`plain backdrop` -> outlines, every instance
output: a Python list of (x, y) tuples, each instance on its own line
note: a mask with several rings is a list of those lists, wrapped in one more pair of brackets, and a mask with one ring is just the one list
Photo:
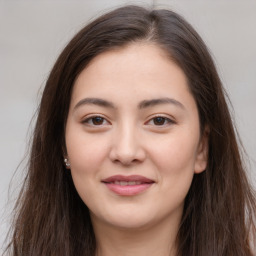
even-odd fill
[(196, 29), (205, 41), (211, 51), (225, 87), (229, 94), (233, 107), (232, 115), (237, 125), (241, 138), (249, 157), (246, 161), (248, 165), (250, 179), (256, 184), (256, 88), (256, 1), (240, 0), (202, 0), (152, 1), (97, 0), (71, 1), (20, 1), (0, 1), (0, 125), (0, 243), (1, 248), (9, 226), (10, 212), (22, 180), (24, 164), (21, 164), (12, 182), (12, 189), (8, 197), (8, 190), (11, 179), (15, 171), (25, 154), (28, 142), (33, 126), (30, 122), (38, 104), (45, 82), (57, 56), (66, 44), (77, 31), (90, 20), (111, 9), (129, 2), (146, 6), (166, 7), (176, 11), (186, 18)]

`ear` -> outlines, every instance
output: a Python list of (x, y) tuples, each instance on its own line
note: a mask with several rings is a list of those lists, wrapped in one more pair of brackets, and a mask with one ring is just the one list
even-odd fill
[(202, 133), (201, 138), (198, 146), (196, 158), (195, 162), (194, 171), (197, 175), (198, 174), (202, 172), (206, 169), (208, 161), (208, 156), (209, 140), (209, 136), (210, 130), (209, 132), (209, 127), (206, 127), (204, 130), (203, 135)]

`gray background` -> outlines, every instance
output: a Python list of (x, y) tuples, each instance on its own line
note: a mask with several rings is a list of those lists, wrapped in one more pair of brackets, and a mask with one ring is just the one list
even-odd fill
[(0, 248), (6, 235), (10, 217), (10, 211), (22, 179), (22, 163), (12, 181), (13, 187), (8, 197), (8, 187), (14, 173), (25, 153), (33, 125), (29, 126), (32, 117), (40, 98), (45, 81), (56, 58), (64, 46), (79, 29), (90, 20), (110, 9), (129, 2), (145, 5), (155, 4), (159, 7), (168, 7), (178, 12), (186, 18), (197, 30), (211, 50), (223, 83), (229, 94), (234, 109), (232, 113), (249, 158), (245, 160), (249, 168), (249, 177), (256, 184), (256, 98), (256, 1), (240, 0), (211, 0), (143, 1), (105, 0), (64, 1), (12, 1), (0, 1), (0, 118), (1, 126), (0, 139)]

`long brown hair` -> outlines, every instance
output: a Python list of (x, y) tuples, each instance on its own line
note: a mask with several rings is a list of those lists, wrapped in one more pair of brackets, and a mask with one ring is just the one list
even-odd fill
[(256, 210), (255, 195), (247, 180), (238, 145), (235, 132), (226, 101), (226, 96), (212, 59), (206, 46), (194, 29), (179, 15), (169, 10), (148, 10), (144, 8), (135, 6), (127, 6), (115, 10), (100, 17), (85, 27), (73, 38), (60, 55), (53, 68), (46, 83), (39, 108), (26, 178), (15, 208), (16, 216), (13, 226), (12, 238), (7, 251), (8, 255), (22, 256), (39, 256), (43, 255), (66, 256), (95, 256), (96, 243), (88, 209), (76, 192), (70, 173), (65, 168), (63, 162), (63, 155), (65, 151), (65, 125), (68, 113), (73, 84), (79, 74), (93, 58), (103, 52), (138, 41), (153, 43), (164, 49), (167, 55), (180, 66), (187, 76), (189, 88), (196, 101), (200, 117), (200, 125), (202, 133), (207, 128), (209, 135), (209, 152), (207, 169), (203, 173), (195, 175), (190, 189), (185, 201), (184, 210), (177, 237), (178, 255), (183, 256), (252, 256), (253, 252), (249, 247), (255, 233), (255, 218)]

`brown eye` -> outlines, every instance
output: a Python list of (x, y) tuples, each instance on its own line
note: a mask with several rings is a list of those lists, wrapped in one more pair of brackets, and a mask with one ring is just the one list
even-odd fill
[(89, 117), (83, 121), (82, 122), (82, 123), (92, 127), (95, 126), (101, 126), (108, 125), (109, 123), (106, 119), (100, 116), (91, 116), (93, 117)]
[(154, 125), (164, 125), (166, 123), (167, 119), (168, 118), (160, 117), (156, 117), (152, 119), (154, 120), (153, 121)]
[(104, 121), (104, 118), (98, 116), (96, 117), (91, 118), (93, 126), (94, 125), (102, 125)]
[(160, 127), (158, 128), (167, 127), (176, 123), (176, 122), (171, 119), (164, 116), (156, 116), (152, 118), (147, 122), (147, 125), (158, 127), (156, 126)]

